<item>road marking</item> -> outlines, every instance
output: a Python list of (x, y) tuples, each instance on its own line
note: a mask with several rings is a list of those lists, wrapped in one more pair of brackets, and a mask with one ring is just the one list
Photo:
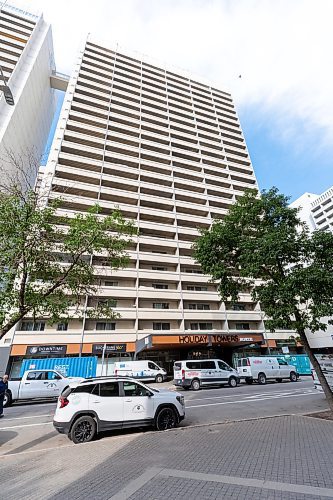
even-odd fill
[(236, 476), (223, 475), (208, 473), (204, 473), (193, 471), (180, 470), (163, 468), (151, 467), (135, 479), (130, 482), (116, 494), (112, 496), (110, 500), (127, 500), (153, 479), (162, 476), (170, 478), (172, 477), (180, 479), (190, 479), (194, 481), (200, 481), (217, 483), (222, 484), (230, 484), (242, 487), (250, 487), (259, 490), (270, 490), (282, 492), (300, 493), (300, 494), (333, 498), (333, 489), (321, 487), (299, 484), (274, 481)]
[(221, 405), (234, 404), (254, 402), (264, 401), (274, 399), (284, 398), (297, 397), (304, 396), (304, 397), (312, 395), (313, 394), (289, 394), (291, 395), (279, 396), (275, 396), (268, 398), (268, 397), (249, 400), (250, 399), (244, 399), (236, 401), (231, 401), (212, 403), (197, 405), (190, 406), (186, 406), (186, 410), (193, 408), (197, 408), (204, 407)]
[(34, 418), (51, 417), (54, 415), (52, 414), (45, 414), (43, 415), (37, 415), (22, 417), (7, 418), (6, 417), (5, 422), (8, 422), (14, 420), (29, 419)]
[(0, 431), (2, 431), (19, 428), (34, 427), (46, 425), (50, 425), (54, 423), (52, 422), (47, 422), (45, 423), (40, 423), (20, 425), (5, 427), (0, 428)]
[(294, 389), (296, 390), (273, 392), (257, 393), (250, 395), (237, 394), (220, 396), (214, 396), (202, 398), (196, 398), (192, 396), (192, 398), (185, 398), (185, 401), (194, 401), (209, 400), (218, 399), (231, 398), (235, 397), (240, 396), (247, 398), (262, 397), (268, 397), (277, 396), (283, 394), (293, 394), (297, 391), (298, 392), (302, 391), (306, 393), (310, 392), (314, 394), (318, 393), (314, 390), (310, 389), (307, 390), (303, 389)]
[(160, 474), (163, 470), (162, 468), (152, 467), (153, 468), (148, 468), (145, 472), (130, 482), (122, 489), (116, 494), (111, 497), (110, 500), (126, 500), (129, 498), (141, 488), (151, 480)]

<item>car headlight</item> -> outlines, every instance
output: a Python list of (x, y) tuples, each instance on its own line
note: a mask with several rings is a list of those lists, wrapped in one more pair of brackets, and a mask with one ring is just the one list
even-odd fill
[(180, 395), (177, 395), (176, 398), (182, 406), (185, 406), (185, 401), (184, 396)]

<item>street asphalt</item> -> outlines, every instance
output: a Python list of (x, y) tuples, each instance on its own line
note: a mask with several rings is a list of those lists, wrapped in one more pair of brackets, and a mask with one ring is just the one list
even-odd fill
[[(104, 499), (158, 500), (163, 499), (246, 499), (306, 500), (322, 498), (333, 498), (333, 483), (331, 471), (333, 464), (333, 423), (308, 417), (302, 415), (328, 409), (323, 394), (314, 389), (311, 379), (304, 377), (298, 382), (271, 383), (264, 386), (242, 384), (236, 388), (226, 387), (183, 392), (186, 400), (186, 418), (179, 429), (165, 432), (118, 431), (101, 435), (95, 442), (75, 446), (67, 437), (56, 432), (52, 425), (55, 402), (18, 403), (5, 410), (5, 416), (0, 423), (0, 490), (2, 498), (13, 499)], [(164, 383), (164, 387), (175, 390), (171, 383)]]

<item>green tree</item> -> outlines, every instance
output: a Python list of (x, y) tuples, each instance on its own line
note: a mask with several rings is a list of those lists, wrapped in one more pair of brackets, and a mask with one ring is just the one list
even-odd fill
[(249, 190), (231, 207), (227, 215), (221, 220), (215, 220), (210, 229), (204, 230), (194, 245), (195, 257), (206, 274), (211, 275), (213, 281), (217, 283), (219, 293), (224, 301), (238, 302), (239, 292), (245, 287), (251, 287), (253, 301), (259, 301), (267, 317), (266, 323), (271, 331), (281, 328), (292, 329), (296, 331), (317, 374), (331, 410), (333, 411), (333, 395), (319, 364), (310, 347), (305, 331), (315, 332), (328, 328), (321, 318), (333, 315), (333, 233), (316, 230), (312, 235), (298, 217), (298, 210), (288, 207), (288, 198), (273, 188), (268, 191), (264, 191), (260, 198), (255, 190)]
[[(92, 256), (98, 254), (105, 263), (115, 269), (125, 266), (127, 262), (126, 249), (135, 231), (133, 224), (125, 220), (119, 210), (115, 210), (108, 216), (101, 215), (101, 209), (97, 204), (85, 214), (61, 215), (57, 211), (61, 200), (47, 206), (41, 193), (28, 188), (22, 188), (22, 184), (13, 184), (4, 188), (0, 194), (0, 339), (24, 316), (46, 317), (51, 324), (79, 313), (84, 297), (94, 295), (97, 289)], [(117, 318), (112, 308), (112, 300), (89, 310), (90, 317)]]

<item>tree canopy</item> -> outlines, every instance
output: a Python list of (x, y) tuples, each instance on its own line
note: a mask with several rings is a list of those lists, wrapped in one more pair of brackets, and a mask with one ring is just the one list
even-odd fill
[[(293, 209), (288, 206), (289, 199), (274, 188), (260, 194), (254, 190), (249, 190), (233, 205), (223, 219), (214, 221), (211, 228), (201, 232), (201, 237), (194, 243), (194, 255), (205, 273), (211, 276), (216, 283), (222, 299), (237, 302), (241, 291), (245, 287), (251, 289), (253, 300), (259, 302), (267, 318), (266, 323), (270, 330), (284, 328), (296, 330), (316, 370), (319, 366), (312, 354), (304, 330), (314, 332), (327, 329), (327, 325), (322, 318), (333, 315), (333, 233), (323, 231), (316, 231), (311, 234), (305, 224), (300, 221), (297, 209)], [(319, 380), (324, 384), (322, 375)]]
[[(84, 214), (67, 212), (57, 213), (59, 200), (48, 206), (41, 202), (40, 194), (30, 189), (24, 192), (19, 189), (13, 189), (0, 194), (0, 338), (25, 316), (46, 317), (52, 324), (69, 316), (71, 310), (78, 312), (82, 303), (82, 297), (95, 294), (97, 287), (92, 255), (100, 255), (102, 264), (110, 265), (113, 269), (125, 266), (127, 261), (126, 249), (135, 231), (132, 222), (126, 221), (118, 209), (106, 216), (102, 215), (100, 206), (95, 205)], [(90, 314), (95, 317), (115, 317), (111, 301), (90, 309)]]

